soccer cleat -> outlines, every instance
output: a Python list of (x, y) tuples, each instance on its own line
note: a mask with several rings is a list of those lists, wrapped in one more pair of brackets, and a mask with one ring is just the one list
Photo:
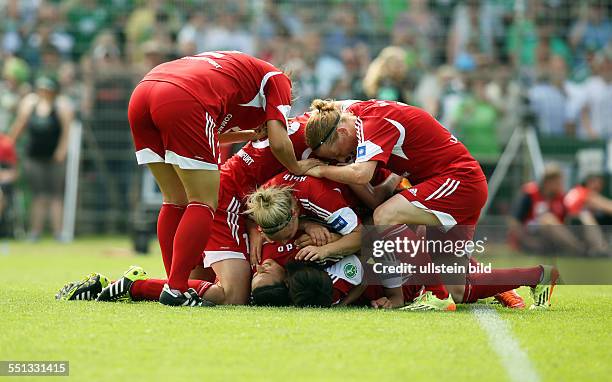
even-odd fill
[(416, 311), (429, 311), (433, 310), (438, 311), (456, 311), (456, 305), (450, 293), (447, 298), (443, 300), (434, 295), (431, 291), (426, 291), (426, 292), (415, 298), (412, 303), (401, 308), (399, 310)]
[(146, 280), (148, 277), (144, 269), (138, 266), (131, 266), (124, 274), (121, 278), (117, 280), (103, 289), (97, 298), (97, 301), (111, 302), (132, 301), (130, 293), (130, 289), (133, 283), (138, 280)]
[(551, 298), (559, 276), (559, 272), (556, 267), (547, 265), (541, 265), (543, 271), (541, 281), (536, 286), (531, 288), (531, 292), (534, 302), (534, 304), (530, 306), (530, 309), (543, 309), (548, 308), (551, 304)]
[(56, 300), (94, 300), (109, 283), (109, 278), (98, 273), (91, 273), (79, 281), (69, 282), (61, 288), (55, 296)]
[(513, 309), (523, 309), (526, 307), (524, 299), (513, 289), (508, 291), (496, 294), (494, 297), (502, 306)]
[(201, 298), (193, 288), (189, 288), (186, 292), (182, 293), (179, 291), (174, 290), (169, 287), (168, 284), (165, 284), (162, 291), (160, 295), (159, 302), (164, 305), (173, 306), (180, 306), (203, 307), (211, 307), (216, 305), (214, 303), (205, 299)]

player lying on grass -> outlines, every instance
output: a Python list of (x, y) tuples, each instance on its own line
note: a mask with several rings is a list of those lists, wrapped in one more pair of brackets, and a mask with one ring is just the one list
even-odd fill
[[(284, 243), (266, 242), (262, 248), (262, 263), (257, 266), (252, 281), (252, 301), (254, 305), (263, 306), (284, 306), (293, 305), (301, 307), (322, 307), (356, 305), (363, 305), (378, 308), (389, 308), (402, 306), (413, 301), (421, 288), (406, 284), (401, 290), (384, 288), (383, 286), (366, 286), (364, 279), (364, 271), (361, 261), (354, 255), (350, 255), (335, 263), (319, 264), (307, 261), (295, 261), (297, 256), (304, 244), (310, 240), (308, 236), (298, 233), (294, 238)], [(340, 236), (332, 233), (332, 241), (338, 240)]]
[[(371, 179), (377, 167), (382, 166), (409, 179), (413, 187), (390, 198), (376, 208), (373, 217), (374, 223), (379, 226), (403, 224), (432, 226), (443, 228), (427, 230), (427, 236), (444, 240), (450, 236), (455, 240), (471, 240), (483, 206), (487, 198), (487, 183), (479, 163), (472, 157), (464, 145), (428, 113), (418, 108), (395, 102), (370, 100), (350, 104), (319, 100), (312, 102), (312, 111), (306, 130), (306, 140), (316, 156), (345, 163), (353, 156), (355, 162), (344, 166), (317, 166), (308, 171), (308, 175), (325, 178), (346, 184), (367, 184)], [(528, 271), (524, 283), (545, 284), (535, 306), (549, 306), (551, 293), (558, 277), (557, 269), (537, 267)], [(409, 309), (420, 310), (427, 306), (433, 309), (454, 304), (452, 295), (446, 289), (433, 294), (426, 294)], [(479, 274), (481, 290), (471, 291), (473, 298), (480, 298), (496, 290), (504, 291), (504, 285), (496, 285), (500, 274), (499, 270), (496, 274)], [(446, 285), (457, 298), (465, 297), (465, 285)], [(433, 275), (431, 281), (433, 285), (442, 283), (442, 279)], [(457, 226), (463, 226), (462, 230), (452, 230)]]

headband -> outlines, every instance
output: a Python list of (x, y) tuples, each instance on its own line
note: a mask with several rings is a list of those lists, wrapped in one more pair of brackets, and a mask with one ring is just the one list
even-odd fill
[(316, 150), (324, 144), (331, 136), (336, 129), (341, 117), (341, 114), (339, 113), (332, 127), (315, 147), (312, 148), (312, 152)]
[(293, 217), (293, 213), (291, 209), (288, 215), (285, 219), (284, 221), (277, 225), (270, 227), (265, 227), (260, 225), (261, 228), (263, 233), (268, 234), (273, 234), (278, 232), (283, 229), (289, 224)]

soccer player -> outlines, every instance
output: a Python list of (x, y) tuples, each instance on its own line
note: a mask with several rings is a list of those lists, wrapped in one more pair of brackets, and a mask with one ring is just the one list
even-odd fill
[(325, 179), (319, 179), (307, 176), (297, 176), (285, 171), (275, 176), (248, 197), (246, 213), (256, 222), (264, 238), (269, 241), (282, 243), (291, 240), (296, 234), (300, 226), (300, 216), (310, 217), (324, 222), (335, 232), (344, 236), (339, 240), (320, 246), (307, 246), (301, 249), (296, 256), (296, 260), (317, 261), (324, 261), (334, 257), (340, 257), (360, 251), (361, 238), (360, 234), (361, 228), (360, 219), (346, 201), (340, 188), (336, 187), (336, 183)]
[[(409, 180), (414, 186), (393, 196), (375, 209), (373, 218), (376, 225), (414, 224), (440, 227), (455, 239), (469, 240), (473, 237), (474, 229), (487, 198), (487, 182), (479, 164), (470, 154), (463, 144), (428, 113), (419, 108), (396, 102), (374, 100), (340, 104), (332, 101), (316, 100), (312, 102), (312, 114), (308, 122), (306, 133), (307, 142), (317, 157), (346, 162), (354, 156), (354, 163), (342, 166), (317, 166), (308, 171), (308, 175), (325, 178), (346, 184), (365, 184), (369, 182), (378, 166), (383, 166)], [(552, 267), (536, 267), (529, 274), (530, 285), (536, 286), (535, 305), (545, 307), (550, 305), (550, 296), (559, 273)], [(414, 303), (413, 308), (418, 310), (428, 307), (436, 309), (454, 304), (452, 296), (446, 290), (435, 294), (424, 294), (422, 298)], [(501, 270), (496, 274), (480, 274), (482, 294), (486, 295), (496, 288), (495, 279)], [(465, 296), (465, 285), (447, 285), (458, 296)], [(441, 284), (440, 278), (432, 274), (432, 284)], [(430, 230), (427, 234), (440, 235), (442, 230)], [(451, 230), (457, 225), (462, 226), (459, 230)]]
[(128, 112), (138, 163), (149, 165), (163, 195), (163, 203), (158, 219), (158, 237), (164, 258), (172, 258), (167, 290), (160, 297), (160, 302), (167, 305), (181, 305), (194, 294), (186, 294), (188, 277), (206, 246), (217, 203), (220, 178), (218, 169), (219, 135), (229, 131), (253, 129), (263, 124), (266, 128), (271, 150), (282, 165), (294, 173), (301, 174), (314, 165), (316, 161), (297, 161), (286, 129), (291, 100), (291, 84), (289, 78), (271, 64), (239, 52), (207, 52), (193, 56), (189, 56), (157, 66), (144, 77), (131, 96)]

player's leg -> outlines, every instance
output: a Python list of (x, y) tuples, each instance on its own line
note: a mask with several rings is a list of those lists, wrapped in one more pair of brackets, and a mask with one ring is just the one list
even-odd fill
[(431, 212), (425, 209), (416, 206), (399, 193), (390, 198), (375, 209), (373, 216), (374, 225), (392, 225), (403, 224), (412, 225), (410, 224), (421, 225), (436, 226), (441, 224), (438, 218)]
[[(449, 241), (458, 243), (473, 239), (474, 228), (487, 197), (487, 186), (485, 181), (468, 182), (446, 177), (438, 177), (416, 185), (409, 190), (405, 190), (394, 197), (397, 201), (383, 212), (381, 220), (391, 224), (422, 224), (430, 226), (444, 226), (439, 228), (428, 227), (426, 243), (437, 242), (445, 243)], [(461, 301), (465, 292), (466, 274), (428, 274), (423, 285), (435, 285), (440, 283), (446, 286), (447, 291), (454, 301)], [(424, 253), (432, 259), (426, 261), (439, 265), (462, 265), (467, 271), (469, 263), (466, 256), (457, 256), (457, 252), (440, 248), (434, 245), (432, 251)], [(412, 306), (405, 307), (409, 310), (420, 310), (428, 306), (435, 308), (440, 305), (438, 299), (444, 300), (449, 297), (431, 294), (422, 297)], [(406, 203), (417, 210), (407, 208)], [(404, 201), (398, 199), (403, 197)]]
[(150, 109), (152, 94), (156, 82), (145, 81), (138, 85), (131, 96), (128, 108), (128, 117), (136, 151), (136, 157), (139, 165), (147, 165), (151, 171), (162, 193), (163, 203), (158, 216), (157, 227), (157, 233), (163, 261), (167, 273), (169, 275), (172, 258), (172, 250), (175, 233), (188, 201), (183, 185), (171, 164), (165, 164), (165, 151), (162, 133), (154, 122)]
[(184, 188), (188, 204), (177, 228), (173, 243), (171, 267), (168, 282), (170, 289), (175, 291), (168, 295), (168, 301), (160, 297), (160, 302), (172, 304), (172, 296), (179, 296), (187, 291), (189, 275), (199, 260), (208, 240), (217, 202), (219, 186), (218, 155), (218, 139), (215, 118), (206, 111), (199, 102), (181, 88), (168, 83), (158, 82), (151, 93), (151, 112), (152, 120), (159, 129), (163, 142), (165, 163), (173, 165), (174, 169)]
[(175, 234), (188, 202), (184, 187), (173, 166), (165, 163), (149, 163), (148, 166), (156, 180), (162, 194), (163, 203), (158, 216), (157, 227), (157, 235), (161, 250), (164, 265), (166, 272), (169, 276), (172, 262), (172, 253), (174, 238)]
[(230, 186), (234, 183), (225, 181), (222, 175), (222, 189), (219, 194), (219, 204), (211, 230), (211, 237), (204, 252), (203, 266), (207, 269), (212, 269), (216, 275), (219, 282), (207, 292), (206, 298), (218, 304), (233, 304), (238, 305), (247, 303), (250, 291), (251, 270), (248, 260), (248, 240), (245, 227), (246, 223), (244, 217), (240, 214), (241, 208), (240, 198), (236, 196), (236, 191)]
[(184, 187), (189, 202), (178, 226), (174, 239), (172, 264), (168, 283), (171, 289), (185, 292), (188, 288), (187, 282), (191, 271), (197, 264), (209, 238), (214, 217), (214, 211), (218, 203), (219, 177), (219, 172), (212, 170), (188, 170), (182, 169), (175, 165), (175, 169)]
[(249, 263), (246, 259), (231, 259), (215, 262), (212, 266), (220, 281), (220, 288), (223, 293), (223, 304), (240, 305), (247, 304), (250, 292), (250, 287), (251, 269)]

